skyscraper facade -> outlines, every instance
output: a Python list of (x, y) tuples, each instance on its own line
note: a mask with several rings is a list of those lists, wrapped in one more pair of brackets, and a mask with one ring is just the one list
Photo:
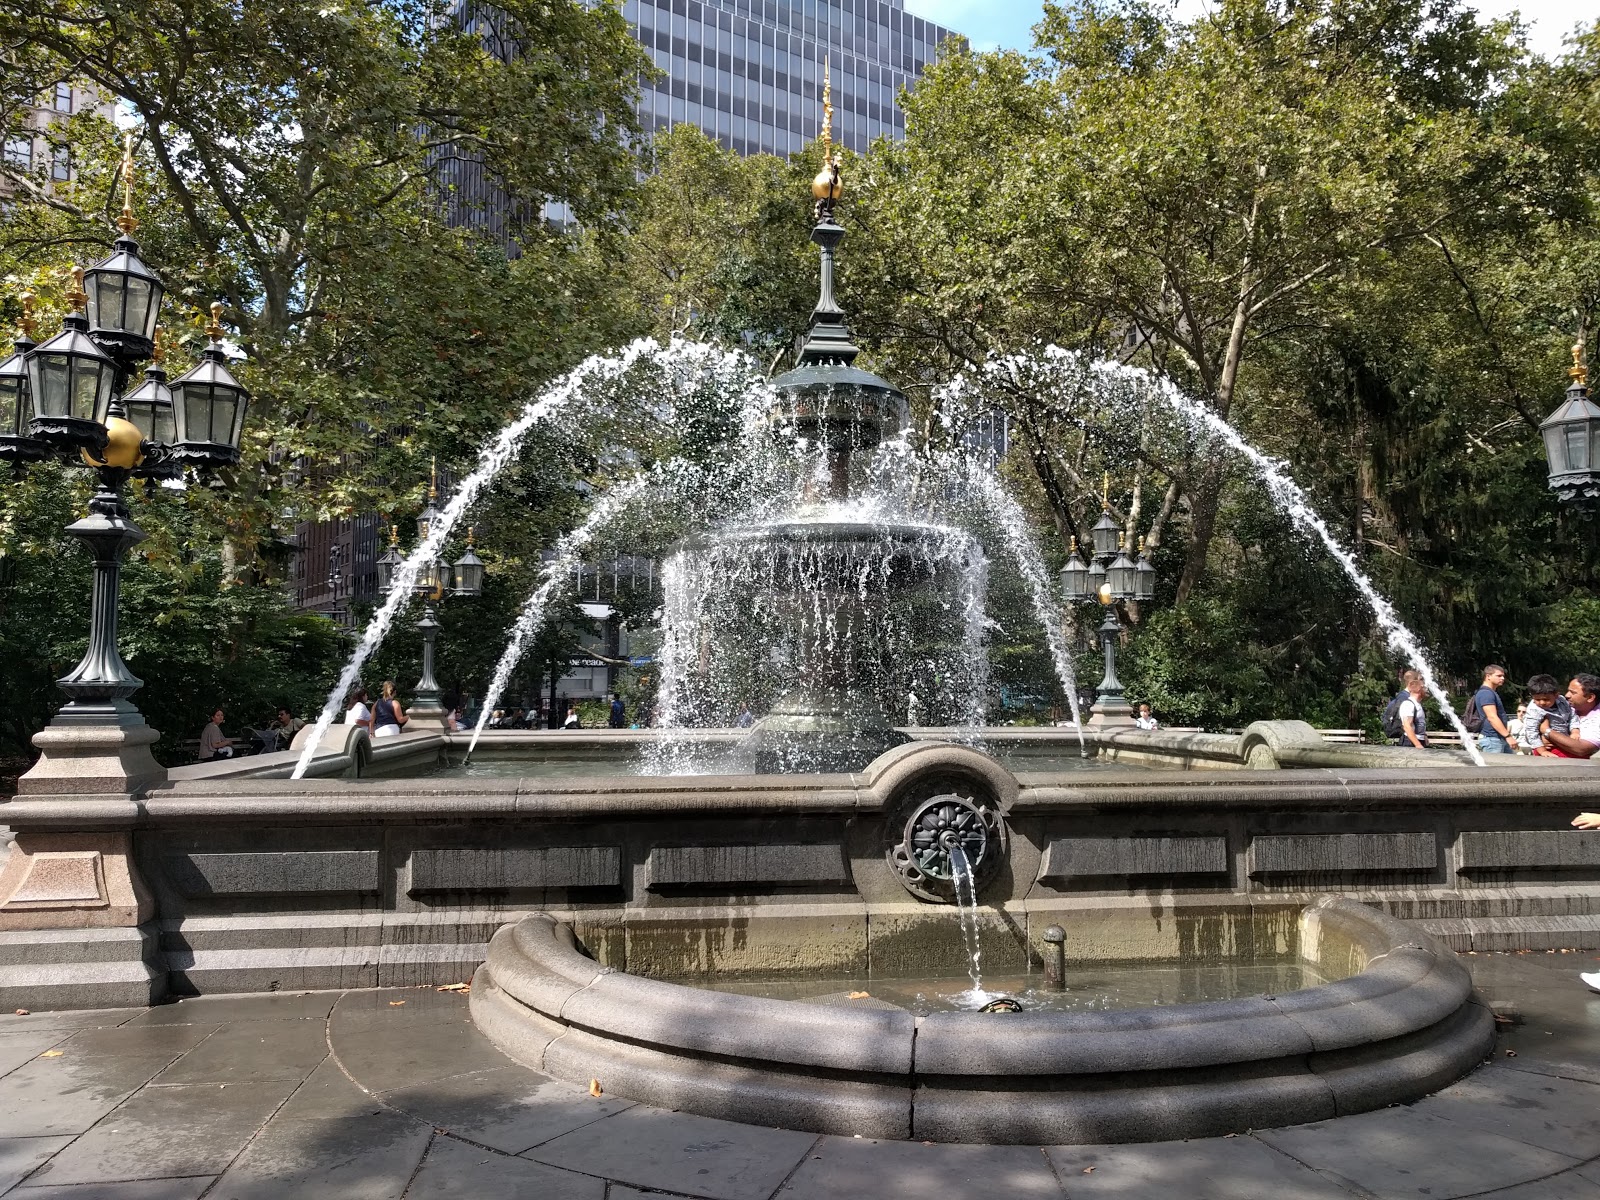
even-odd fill
[(878, 135), (902, 136), (905, 120), (894, 101), (901, 88), (914, 84), (943, 41), (957, 34), (905, 12), (901, 0), (625, 0), (624, 15), (664, 76), (644, 88), (639, 105), (640, 122), (647, 131), (682, 123), (694, 124), (740, 155), (763, 153), (789, 155), (818, 135), (821, 117), (820, 96), (825, 61), (830, 64), (835, 108), (835, 141), (860, 152)]

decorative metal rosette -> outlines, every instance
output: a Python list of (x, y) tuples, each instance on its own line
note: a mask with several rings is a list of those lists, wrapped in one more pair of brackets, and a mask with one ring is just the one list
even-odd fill
[(900, 840), (886, 849), (886, 857), (905, 888), (918, 898), (938, 903), (956, 902), (955, 872), (951, 848), (959, 846), (972, 871), (975, 889), (981, 890), (1000, 868), (1006, 855), (1006, 829), (999, 808), (986, 798), (976, 798), (953, 791), (941, 791), (934, 795), (913, 795), (898, 806), (888, 825), (891, 837), (899, 830)]

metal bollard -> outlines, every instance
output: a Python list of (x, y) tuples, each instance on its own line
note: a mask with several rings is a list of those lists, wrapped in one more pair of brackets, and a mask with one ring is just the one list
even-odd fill
[(1046, 944), (1044, 955), (1044, 967), (1046, 984), (1056, 990), (1065, 990), (1065, 931), (1060, 925), (1051, 925), (1044, 931), (1043, 939)]

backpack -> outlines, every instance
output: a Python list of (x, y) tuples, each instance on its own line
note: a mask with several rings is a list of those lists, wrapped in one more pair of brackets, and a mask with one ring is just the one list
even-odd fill
[(1409, 691), (1403, 689), (1390, 700), (1383, 711), (1381, 720), (1383, 732), (1388, 738), (1399, 740), (1405, 735), (1399, 709), (1402, 703), (1411, 697)]
[(1483, 731), (1485, 720), (1483, 712), (1477, 701), (1477, 693), (1470, 698), (1463, 715), (1463, 726), (1467, 732), (1477, 734)]

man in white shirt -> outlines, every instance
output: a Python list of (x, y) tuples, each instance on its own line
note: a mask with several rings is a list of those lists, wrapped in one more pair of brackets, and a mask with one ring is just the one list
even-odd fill
[(1600, 750), (1600, 677), (1586, 673), (1578, 673), (1569, 684), (1565, 695), (1574, 710), (1569, 735), (1549, 729), (1544, 735), (1544, 745), (1562, 757), (1590, 759)]
[(1421, 702), (1424, 688), (1420, 673), (1409, 668), (1402, 677), (1408, 698), (1400, 703), (1398, 712), (1402, 733), (1400, 744), (1419, 749), (1428, 749), (1428, 742), (1426, 723), (1426, 715)]

